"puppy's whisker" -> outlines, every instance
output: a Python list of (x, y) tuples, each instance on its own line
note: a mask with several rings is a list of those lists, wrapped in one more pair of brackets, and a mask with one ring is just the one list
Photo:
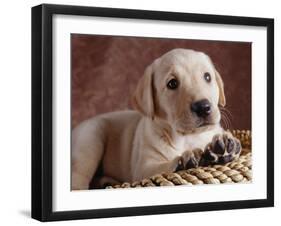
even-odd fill
[(221, 112), (221, 121), (224, 127), (227, 128), (228, 128), (229, 124), (228, 125), (228, 120), (227, 120), (224, 112)]
[(231, 125), (231, 122), (228, 116), (226, 115), (224, 116), (228, 124), (228, 128), (226, 129), (230, 129)]
[(233, 118), (232, 113), (225, 107), (219, 107), (220, 111), (222, 112), (222, 111), (226, 113), (230, 118)]
[(233, 125), (232, 127), (232, 122), (233, 118), (232, 113), (227, 109), (225, 107), (225, 111), (226, 109), (228, 113), (227, 112), (228, 121), (229, 119), (230, 129), (232, 129)]
[(232, 114), (231, 113), (226, 111), (222, 111), (227, 118), (230, 122), (230, 124), (233, 118)]
[(222, 127), (224, 127), (225, 129), (226, 125), (223, 115), (221, 113), (221, 123)]
[(225, 120), (227, 123), (227, 128), (225, 129), (230, 129), (230, 122), (228, 118), (226, 117), (228, 116), (225, 116)]
[(222, 116), (222, 122), (228, 127), (225, 129), (231, 129), (232, 127), (232, 117), (233, 119), (231, 112), (227, 109), (224, 107), (220, 107), (220, 111)]
[(221, 117), (222, 115), (221, 120), (222, 126), (226, 129), (229, 127), (228, 122), (224, 114), (222, 112)]
[(230, 129), (231, 125), (231, 121), (228, 116), (228, 115), (224, 113), (225, 114), (223, 114), (225, 119), (227, 122), (228, 128), (226, 129)]

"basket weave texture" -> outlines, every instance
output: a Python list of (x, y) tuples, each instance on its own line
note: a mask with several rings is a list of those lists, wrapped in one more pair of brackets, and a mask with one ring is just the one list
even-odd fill
[(149, 178), (138, 181), (131, 183), (125, 182), (121, 184), (117, 184), (108, 186), (105, 188), (124, 188), (145, 187), (166, 186), (187, 185), (210, 184), (237, 183), (250, 182), (252, 179), (251, 142), (251, 131), (247, 130), (232, 130), (231, 133), (240, 140), (242, 147), (242, 151), (240, 157), (236, 160), (232, 162), (228, 163), (224, 165), (215, 165), (204, 167), (199, 167), (186, 170), (183, 170), (172, 173), (164, 173), (155, 175)]

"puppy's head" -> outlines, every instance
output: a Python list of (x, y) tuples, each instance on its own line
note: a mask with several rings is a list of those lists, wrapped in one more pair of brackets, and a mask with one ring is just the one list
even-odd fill
[(145, 72), (138, 84), (134, 96), (133, 101), (135, 108), (144, 115), (154, 119), (154, 117), (167, 121), (169, 125), (179, 133), (184, 135), (187, 134), (199, 132), (206, 130), (220, 122), (220, 112), (218, 106), (225, 106), (225, 97), (222, 79), (208, 56), (204, 53), (185, 49), (174, 49), (156, 60), (146, 68)]

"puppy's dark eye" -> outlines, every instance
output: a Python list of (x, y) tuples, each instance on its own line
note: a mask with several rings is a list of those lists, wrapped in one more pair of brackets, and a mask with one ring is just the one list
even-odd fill
[(211, 82), (211, 77), (210, 73), (206, 72), (205, 74), (204, 72), (204, 78), (207, 82)]
[(177, 89), (179, 85), (179, 81), (178, 80), (174, 78), (175, 79), (171, 79), (167, 84), (167, 87), (170, 89)]

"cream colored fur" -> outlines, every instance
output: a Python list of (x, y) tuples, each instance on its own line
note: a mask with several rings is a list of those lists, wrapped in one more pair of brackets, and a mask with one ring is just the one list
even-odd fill
[[(183, 49), (174, 49), (156, 60), (148, 66), (139, 82), (132, 100), (137, 111), (122, 111), (109, 113), (97, 116), (83, 122), (74, 129), (72, 135), (72, 189), (87, 189), (92, 178), (101, 163), (104, 176), (101, 180), (97, 178), (101, 184), (111, 181), (128, 182), (142, 179), (163, 172), (171, 172), (175, 170), (181, 155), (196, 148), (204, 149), (216, 134), (221, 134), (223, 130), (220, 125), (220, 113), (218, 105), (225, 105), (225, 99), (222, 80), (208, 56), (201, 52)], [(200, 126), (202, 122), (190, 109), (191, 103), (203, 99), (209, 99), (213, 110), (208, 120), (208, 125)], [(167, 87), (167, 82), (172, 78), (176, 78), (180, 83), (178, 89), (170, 91)], [(210, 73), (212, 81), (208, 84), (203, 77), (205, 72)]]

